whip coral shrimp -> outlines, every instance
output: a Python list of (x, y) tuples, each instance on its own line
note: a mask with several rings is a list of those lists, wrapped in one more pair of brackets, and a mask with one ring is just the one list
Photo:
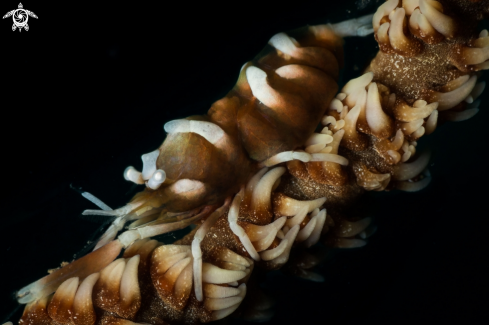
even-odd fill
[[(381, 277), (368, 269), (380, 259), (366, 247), (357, 251), (357, 263), (338, 261), (324, 270), (312, 270), (321, 254), (320, 248), (355, 248), (363, 246), (375, 229), (370, 216), (377, 215), (379, 241), (389, 246), (393, 254), (407, 255), (409, 247), (428, 243), (441, 232), (454, 232), (443, 215), (472, 209), (458, 203), (474, 193), (475, 182), (464, 183), (463, 177), (476, 177), (468, 162), (477, 157), (465, 148), (480, 149), (480, 138), (473, 145), (467, 138), (478, 131), (464, 125), (473, 121), (440, 126), (441, 122), (467, 119), (477, 112), (473, 106), (481, 96), (483, 85), (477, 71), (486, 69), (487, 35), (472, 22), (487, 15), (488, 1), (421, 1), (386, 1), (370, 19), (381, 51), (372, 61), (361, 57), (349, 62), (348, 50), (365, 41), (346, 39), (346, 74), (340, 79), (342, 42), (334, 27), (316, 25), (293, 32), (271, 34), (265, 49), (256, 59), (242, 66), (235, 89), (210, 106), (208, 114), (164, 122), (164, 130), (168, 135), (163, 143), (141, 152), (143, 163), (131, 161), (134, 166), (123, 171), (126, 179), (140, 185), (136, 190), (141, 192), (120, 209), (110, 210), (118, 204), (106, 201), (102, 185), (94, 192), (86, 181), (81, 192), (89, 191), (106, 202), (108, 206), (88, 197), (104, 211), (96, 211), (86, 203), (84, 215), (102, 214), (108, 220), (101, 238), (92, 245), (93, 253), (78, 255), (75, 261), (17, 292), (19, 302), (28, 304), (21, 319), (22, 324), (105, 324), (207, 322), (233, 316), (251, 320), (270, 320), (271, 302), (259, 302), (260, 293), (256, 283), (264, 271), (282, 269), (285, 274), (325, 283), (311, 295), (311, 284), (275, 274), (270, 290), (290, 298), (291, 309), (303, 295), (315, 296), (305, 302), (312, 310), (341, 306), (346, 299), (353, 300), (353, 308), (362, 310), (361, 301), (372, 295), (382, 302), (370, 281)], [(422, 150), (423, 140), (448, 146), (444, 157), (463, 160), (460, 165), (452, 165), (446, 179), (441, 172), (437, 185), (436, 168), (445, 163), (435, 148), (433, 155), (436, 163), (427, 170), (431, 157)], [(171, 232), (196, 223), (195, 229), (174, 244)], [(278, 303), (273, 321), (284, 322), (290, 315)], [(400, 259), (388, 265), (401, 272)], [(465, 218), (459, 215), (454, 221), (462, 228)], [(364, 21), (354, 29), (367, 33)], [(441, 199), (435, 189), (454, 201)], [(396, 190), (425, 192), (399, 194)], [(289, 289), (300, 284), (308, 290)], [(159, 242), (150, 238), (166, 234)], [(391, 258), (389, 249), (384, 249), (385, 258)], [(342, 264), (349, 267), (340, 277)], [(388, 230), (392, 233), (387, 238), (381, 233)], [(372, 191), (393, 191), (382, 195)], [(450, 185), (455, 194), (442, 187)], [(445, 128), (444, 136), (436, 135)], [(339, 311), (332, 319), (341, 318)]]

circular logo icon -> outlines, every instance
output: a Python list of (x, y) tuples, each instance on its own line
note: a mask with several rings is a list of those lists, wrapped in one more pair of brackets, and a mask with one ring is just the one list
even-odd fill
[(26, 11), (22, 9), (16, 9), (13, 15), (13, 19), (16, 26), (18, 27), (22, 27), (26, 25), (28, 20), (28, 15)]
[(19, 32), (23, 29), (27, 31), (29, 30), (29, 25), (27, 24), (29, 16), (37, 19), (38, 17), (31, 11), (24, 9), (23, 10), (23, 5), (19, 2), (18, 8), (10, 11), (6, 13), (3, 17), (3, 19), (10, 17), (12, 17), (13, 20), (12, 31), (19, 30)]

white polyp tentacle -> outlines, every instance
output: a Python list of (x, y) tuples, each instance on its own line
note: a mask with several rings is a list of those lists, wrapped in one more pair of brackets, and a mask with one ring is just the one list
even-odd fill
[(330, 145), (332, 149), (331, 148), (330, 154), (336, 154), (338, 153), (338, 149), (345, 131), (344, 130), (340, 130), (333, 134), (333, 141)]
[(479, 64), (474, 65), (475, 71), (485, 70), (489, 70), (489, 61), (484, 62)]
[(380, 26), (380, 23), (383, 17), (388, 15), (398, 6), (399, 0), (390, 0), (378, 7), (378, 8), (372, 19), (372, 22), (374, 31), (378, 30)]
[(472, 117), (478, 113), (479, 109), (477, 108), (471, 108), (460, 112), (455, 112), (449, 111), (444, 114), (444, 118), (449, 121), (457, 122), (464, 121), (471, 118)]
[(457, 88), (449, 92), (445, 93), (436, 92), (434, 93), (435, 101), (439, 102), (438, 109), (439, 111), (443, 111), (452, 108), (457, 105), (461, 102), (469, 95), (470, 95), (475, 86), (477, 80), (477, 76), (472, 76), (470, 79)]
[(305, 207), (307, 207), (307, 212), (311, 212), (315, 209), (323, 205), (326, 201), (326, 197), (319, 198), (314, 200), (305, 201), (301, 201), (293, 199), (284, 195), (278, 203), (274, 207), (274, 212), (280, 215), (285, 216), (295, 216)]
[(374, 190), (384, 190), (391, 178), (391, 176), (389, 173), (383, 174), (375, 173), (368, 170), (367, 166), (363, 165), (357, 165), (355, 172), (357, 176), (357, 184), (369, 191)]
[(248, 273), (244, 271), (231, 270), (223, 269), (212, 264), (208, 263), (203, 263), (202, 269), (203, 269), (202, 275), (203, 273), (202, 281), (207, 283), (216, 284), (232, 283), (236, 281), (243, 279)]
[(277, 238), (282, 239), (284, 239), (285, 233), (284, 235), (283, 229), (280, 229), (277, 233)]
[(122, 275), (120, 289), (120, 302), (124, 304), (130, 305), (136, 301), (141, 299), (140, 289), (139, 285), (138, 276), (138, 267), (140, 260), (140, 255), (135, 255), (127, 260), (126, 266)]
[[(367, 100), (367, 92), (365, 88), (364, 87), (360, 87), (352, 92), (350, 95), (348, 95), (344, 102), (345, 102), (346, 106), (351, 110), (356, 106), (360, 106), (360, 112), (363, 116), (365, 113), (366, 104)], [(342, 110), (342, 112), (340, 115), (341, 119), (345, 119), (349, 111), (345, 109), (346, 110)]]
[(225, 287), (212, 284), (206, 284), (204, 289), (206, 297), (207, 298), (224, 298), (234, 296), (240, 293), (240, 290), (237, 288), (229, 287)]
[(321, 153), (314, 153), (311, 155), (312, 157), (311, 161), (316, 162), (314, 161), (328, 162), (332, 162), (337, 163), (341, 165), (347, 166), (350, 162), (344, 157), (336, 154), (328, 153), (323, 153), (319, 152)]
[(425, 128), (426, 132), (426, 134), (431, 134), (436, 129), (438, 117), (438, 111), (436, 110), (434, 110), (429, 117), (426, 122)]
[(398, 8), (394, 11), (393, 11), (389, 17), (391, 20), (389, 32), (389, 40), (392, 47), (397, 50), (405, 50), (413, 42), (405, 36), (403, 29), (405, 18), (405, 10), (402, 8)]
[(489, 60), (489, 46), (487, 46), (482, 48), (476, 47), (465, 47), (463, 50), (463, 63), (469, 65), (474, 65), (483, 63)]
[(439, 103), (435, 101), (429, 104), (423, 100), (418, 100), (414, 102), (412, 107), (404, 103), (402, 103), (394, 108), (394, 115), (397, 120), (405, 122), (411, 122), (419, 119), (423, 119), (429, 116), (432, 112), (438, 108)]
[(404, 142), (404, 135), (402, 131), (397, 129), (395, 137), (391, 143), (391, 149), (394, 150), (399, 150), (403, 144)]
[(256, 261), (260, 261), (260, 255), (256, 251), (254, 247), (246, 233), (242, 227), (238, 225), (237, 220), (238, 222), (239, 209), (242, 199), (243, 193), (242, 189), (234, 198), (228, 213), (228, 219), (229, 225), (232, 231), (240, 240), (242, 244), (251, 257)]
[(401, 147), (404, 152), (410, 151), (409, 150), (409, 144), (407, 140), (403, 142), (402, 147)]
[(402, 157), (401, 161), (404, 162), (405, 162), (410, 159), (410, 158), (412, 154), (410, 151), (406, 151), (402, 156)]
[(412, 15), (412, 14), (417, 7), (419, 7), (419, 0), (403, 0), (402, 5), (402, 6), (405, 10), (407, 15)]
[(314, 217), (319, 214), (320, 210), (319, 208), (315, 208), (311, 213), (311, 217)]
[(313, 133), (304, 144), (306, 148), (306, 152), (311, 153), (315, 153), (320, 151), (325, 148), (327, 144), (331, 143), (333, 141), (333, 137), (332, 136), (328, 134), (318, 133)]
[(429, 35), (433, 35), (437, 34), (436, 30), (433, 27), (426, 17), (427, 16), (423, 15), (419, 9), (416, 9), (411, 17), (411, 20), (415, 19), (417, 24), (419, 28), (424, 34)]
[(431, 176), (427, 176), (421, 180), (416, 182), (400, 181), (396, 182), (396, 189), (407, 192), (416, 192), (421, 190), (427, 187), (431, 181)]
[(368, 92), (366, 104), (366, 119), (369, 126), (373, 133), (376, 134), (380, 133), (386, 128), (390, 127), (391, 123), (391, 120), (383, 110), (381, 105), (379, 91), (377, 85), (377, 83), (373, 82), (368, 87)]
[(362, 88), (364, 89), (366, 86), (370, 84), (373, 78), (373, 72), (368, 72), (357, 78), (351, 80), (343, 87), (342, 92), (343, 93), (347, 95), (349, 95), (355, 91)]
[(285, 162), (293, 160), (299, 160), (303, 162), (309, 162), (311, 158), (311, 156), (309, 153), (301, 151), (285, 151), (287, 152), (282, 152), (275, 155), (260, 163), (261, 168), (262, 167), (269, 167)]
[(355, 236), (365, 230), (371, 223), (372, 219), (369, 217), (353, 222), (347, 221), (345, 220), (338, 225), (336, 231), (337, 236), (340, 237), (346, 238)]
[(245, 194), (251, 196), (254, 189), (262, 177), (268, 170), (268, 168), (266, 167), (264, 168), (263, 168), (252, 177), (248, 183), (245, 189)]
[(426, 151), (416, 160), (412, 162), (408, 163), (401, 164), (395, 167), (393, 178), (394, 180), (405, 181), (417, 176), (426, 168), (429, 162), (431, 155), (429, 151)]
[(431, 181), (431, 174), (430, 172), (427, 168), (423, 170), (421, 174), (423, 178), (420, 180), (414, 182), (412, 181), (396, 181), (395, 184), (395, 188), (400, 190), (403, 191), (410, 192), (414, 192), (419, 191), (427, 187)]
[(321, 134), (327, 134), (333, 136), (333, 132), (331, 130), (330, 131), (328, 127), (323, 127), (322, 131), (321, 129)]
[[(423, 18), (427, 23), (427, 19), (425, 17), (421, 18), (423, 16), (420, 11), (418, 7), (417, 9), (412, 12), (410, 17), (409, 20), (409, 26), (413, 29), (415, 30), (422, 29), (420, 25), (421, 25)], [(406, 15), (410, 15), (407, 10), (406, 11)], [(427, 34), (425, 30), (423, 28), (423, 32), (424, 32)], [(430, 26), (431, 26), (429, 23), (427, 24)]]
[(431, 0), (419, 0), (419, 7), (421, 12), (427, 19), (432, 26), (436, 30), (440, 33), (448, 38), (453, 38), (455, 30), (455, 24), (454, 20), (450, 17), (440, 12), (440, 5), (438, 2)]
[(450, 81), (443, 86), (442, 89), (443, 92), (449, 92), (454, 90), (458, 88), (468, 81), (470, 79), (470, 75), (463, 75), (459, 77)]
[(481, 37), (475, 40), (472, 45), (475, 47), (480, 48), (485, 48), (489, 47), (489, 37), (487, 36), (483, 37)]
[[(489, 45), (485, 46), (487, 47), (464, 47), (462, 51), (463, 55), (462, 60), (463, 63), (467, 65), (476, 65), (485, 63), (489, 62)], [(486, 42), (489, 43), (489, 41)]]
[(260, 180), (257, 184), (252, 193), (251, 207), (254, 211), (258, 208), (262, 208), (266, 210), (270, 210), (271, 204), (271, 194), (272, 188), (275, 183), (286, 171), (285, 167), (277, 167), (267, 172)]
[(200, 243), (202, 239), (194, 237), (194, 239), (192, 242), (193, 269), (194, 290), (196, 297), (197, 301), (203, 301), (202, 282), (202, 252), (200, 247)]
[[(229, 315), (235, 311), (240, 305), (246, 294), (246, 285), (247, 284), (243, 283), (237, 288), (241, 291), (240, 292), (237, 296), (233, 297), (233, 302), (226, 299), (230, 299), (229, 298), (225, 298), (221, 300), (226, 300), (228, 306), (229, 304), (230, 306), (226, 308), (225, 307), (221, 305), (219, 309), (218, 310), (214, 310), (211, 315), (211, 320), (213, 321), (221, 319), (228, 316)], [(235, 303), (232, 305), (230, 304)]]
[(386, 22), (387, 23), (383, 23), (379, 28), (377, 32), (377, 37), (380, 43), (387, 44), (390, 42), (388, 32), (390, 28), (390, 23)]
[(261, 252), (265, 250), (270, 247), (276, 237), (276, 235), (278, 231), (278, 229), (274, 229), (274, 230), (270, 232), (262, 239), (256, 240), (258, 241), (253, 241), (253, 245), (255, 248), (256, 252)]
[(210, 298), (206, 299), (205, 304), (206, 309), (214, 311), (217, 310), (222, 310), (230, 307), (241, 302), (243, 298), (234, 296), (235, 297), (217, 298)]
[(246, 231), (248, 236), (250, 240), (253, 244), (257, 252), (263, 251), (269, 247), (272, 243), (275, 238), (278, 231), (282, 228), (286, 221), (287, 217), (282, 217), (267, 225), (261, 226), (250, 224), (246, 227)]
[(287, 220), (286, 225), (290, 228), (296, 225), (300, 225), (306, 216), (308, 212), (308, 205), (307, 207), (306, 205), (299, 209), (298, 213), (293, 217)]
[(202, 282), (202, 253), (200, 245), (205, 236), (210, 230), (212, 226), (217, 220), (224, 213), (224, 209), (229, 205), (229, 200), (226, 200), (225, 204), (212, 213), (204, 222), (195, 233), (194, 238), (192, 242), (191, 249), (193, 260), (193, 266), (194, 288), (195, 293), (197, 301), (203, 301)]
[(350, 110), (344, 120), (345, 121), (345, 125), (344, 127), (345, 133), (344, 137), (347, 139), (351, 138), (355, 138), (358, 136), (357, 125), (358, 118), (360, 114), (361, 110), (361, 106), (360, 105), (356, 105)]
[[(72, 305), (74, 300), (79, 283), (79, 277), (72, 277), (63, 282), (57, 289), (51, 300), (50, 305), (59, 304), (63, 301), (68, 301), (68, 305), (69, 307), (65, 309), (72, 309)], [(54, 321), (60, 323), (65, 320), (64, 313), (60, 310), (64, 309), (62, 306), (61, 308), (48, 310), (50, 318)], [(121, 267), (124, 268), (124, 266)]]
[(330, 154), (333, 148), (331, 147), (333, 146), (327, 146), (318, 153), (326, 153)]
[(284, 252), (288, 245), (288, 240), (284, 238), (282, 238), (282, 240), (278, 246), (272, 249), (268, 250), (266, 250), (260, 253), (261, 259), (265, 261), (269, 261), (274, 259), (281, 255)]
[(399, 152), (392, 150), (387, 150), (387, 154), (393, 159), (394, 163), (395, 164), (396, 164), (401, 160), (401, 156)]
[(419, 119), (411, 122), (403, 123), (401, 123), (401, 129), (405, 135), (410, 135), (417, 131), (420, 127), (421, 128), (424, 122), (424, 120), (423, 119)]
[[(345, 124), (345, 123), (344, 119), (339, 119), (336, 124), (332, 128), (336, 133), (344, 128)], [(348, 111), (347, 106), (345, 106), (343, 112), (342, 110), (342, 115), (346, 110), (346, 112)]]
[[(343, 104), (338, 98), (334, 98), (330, 104), (329, 109), (337, 111), (340, 114), (343, 109)], [(326, 125), (330, 123), (334, 123), (337, 121), (331, 116), (325, 116), (323, 119), (323, 125)], [(330, 122), (325, 122), (324, 118), (325, 118), (328, 117), (332, 118), (332, 121)], [(345, 97), (346, 98), (346, 94), (343, 94)]]
[(411, 137), (414, 139), (418, 139), (425, 134), (425, 128), (426, 127), (422, 126), (421, 127), (417, 129), (414, 133), (411, 134)]
[(187, 302), (192, 290), (193, 268), (191, 253), (192, 249), (189, 245), (163, 245), (153, 250), (151, 261), (151, 275), (153, 284), (161, 297), (165, 302), (169, 299), (174, 301), (179, 304), (184, 304)]
[[(367, 96), (367, 92), (365, 88), (363, 87), (359, 87), (350, 94), (347, 97), (344, 101), (345, 105), (351, 110), (354, 106), (359, 106), (361, 107), (361, 111), (363, 111), (366, 105)], [(344, 119), (345, 118), (348, 112), (344, 112), (342, 111), (343, 114), (340, 114), (340, 116), (344, 114), (345, 115), (341, 117)]]
[(310, 235), (306, 240), (305, 243), (306, 247), (310, 247), (319, 241), (321, 233), (323, 229), (326, 220), (327, 214), (326, 209), (322, 209), (318, 214), (313, 217), (317, 219), (317, 221), (314, 229)]
[(300, 230), (295, 240), (295, 241), (300, 242), (305, 241), (312, 233), (316, 225), (317, 221), (317, 219), (316, 218), (312, 218), (303, 229)]
[(483, 80), (482, 82), (477, 83), (472, 91), (470, 95), (473, 99), (474, 100), (476, 100), (483, 92), (485, 88), (486, 84)]
[(278, 264), (285, 264), (288, 260), (290, 251), (299, 231), (300, 227), (299, 225), (296, 225), (290, 229), (287, 233), (284, 238), (284, 240), (287, 240), (284, 251), (277, 257), (271, 260), (273, 263)]
[(285, 236), (288, 232), (290, 229), (286, 224), (282, 229), (283, 235), (284, 233), (284, 239), (285, 237)]

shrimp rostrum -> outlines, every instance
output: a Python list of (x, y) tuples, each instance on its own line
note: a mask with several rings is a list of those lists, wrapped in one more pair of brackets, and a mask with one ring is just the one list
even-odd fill
[[(146, 187), (125, 206), (114, 211), (88, 193), (83, 194), (102, 209), (82, 212), (113, 217), (113, 221), (92, 252), (25, 287), (17, 293), (18, 301), (26, 305), (20, 324), (155, 324), (208, 322), (243, 313), (242, 302), (249, 292), (248, 284), (254, 269), (268, 270), (279, 269), (289, 262), (290, 252), (299, 247), (309, 247), (320, 241), (327, 246), (341, 248), (362, 247), (375, 229), (370, 218), (353, 217), (350, 211), (364, 191), (400, 190), (410, 192), (426, 188), (431, 178), (428, 170), (429, 152), (418, 153), (415, 149), (420, 138), (434, 131), (440, 122), (465, 120), (477, 114), (476, 100), (484, 88), (479, 71), (489, 69), (489, 37), (487, 29), (477, 33), (476, 22), (489, 16), (489, 0), (388, 0), (372, 15), (335, 24), (311, 26), (273, 36), (260, 54), (242, 67), (236, 85), (225, 97), (212, 104), (207, 114), (171, 121), (164, 125), (167, 137), (158, 149), (142, 156), (142, 171), (129, 166), (123, 173), (127, 180)], [(337, 82), (343, 62), (342, 36), (367, 36), (373, 33), (381, 49), (362, 76), (349, 81), (340, 91)], [(185, 228), (192, 224), (197, 226), (181, 239), (166, 246), (151, 237)], [(316, 281), (322, 280), (307, 270), (306, 263), (298, 263), (293, 270), (296, 275)]]

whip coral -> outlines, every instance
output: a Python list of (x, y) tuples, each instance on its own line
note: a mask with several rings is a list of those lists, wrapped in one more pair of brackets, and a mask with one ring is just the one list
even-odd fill
[[(260, 309), (244, 297), (253, 297), (253, 273), (283, 268), (284, 272), (315, 281), (323, 280), (323, 276), (309, 270), (317, 262), (305, 260), (307, 251), (293, 255), (320, 242), (331, 248), (354, 248), (363, 246), (374, 231), (372, 220), (363, 210), (366, 202), (361, 197), (364, 192), (389, 190), (420, 191), (428, 186), (431, 176), (428, 170), (431, 154), (420, 149), (422, 141), (431, 133), (436, 134), (441, 122), (466, 120), (478, 112), (474, 106), (483, 88), (478, 72), (487, 68), (487, 32), (477, 30), (474, 21), (487, 15), (488, 1), (389, 1), (383, 3), (372, 18), (375, 39), (379, 42), (380, 52), (355, 78), (338, 87), (339, 69), (342, 65), (342, 43), (332, 26), (313, 26), (293, 32), (276, 34), (257, 58), (242, 67), (236, 86), (222, 99), (215, 102), (207, 114), (168, 122), (163, 126), (168, 136), (159, 149), (142, 156), (143, 168), (126, 168), (125, 179), (147, 187), (123, 207), (113, 210), (91, 198), (103, 211), (87, 210), (84, 214), (112, 217), (112, 222), (96, 245), (96, 250), (17, 292), (18, 301), (28, 304), (21, 320), (23, 324), (51, 323), (108, 324), (126, 324), (125, 318), (138, 323), (163, 324), (167, 322), (207, 322), (233, 315), (260, 320)], [(384, 201), (398, 199), (392, 195), (378, 198), (393, 218), (401, 214), (406, 225), (412, 222), (406, 213), (428, 208), (406, 201), (398, 206)], [(160, 244), (151, 237), (186, 227), (193, 222), (198, 228), (175, 243)], [(453, 155), (462, 155), (463, 146), (453, 148)], [(123, 258), (115, 259), (124, 247)], [(475, 11), (477, 16), (464, 25)], [(398, 226), (399, 234), (408, 235)], [(130, 227), (118, 236), (124, 226)]]

